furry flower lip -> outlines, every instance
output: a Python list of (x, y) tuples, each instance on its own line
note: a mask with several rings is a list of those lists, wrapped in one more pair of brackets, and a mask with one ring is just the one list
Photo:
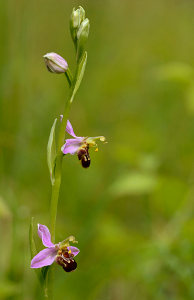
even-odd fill
[(61, 147), (61, 151), (65, 154), (70, 154), (72, 155), (77, 154), (78, 158), (81, 162), (81, 163), (84, 168), (88, 168), (90, 165), (90, 161), (89, 148), (92, 147), (96, 147), (95, 151), (99, 151), (97, 146), (96, 141), (99, 140), (104, 143), (106, 140), (104, 136), (90, 137), (79, 137), (75, 135), (73, 128), (69, 120), (67, 122), (66, 131), (74, 138), (72, 139), (67, 139), (65, 140), (65, 144)]
[(76, 269), (77, 268), (77, 264), (74, 258), (80, 251), (77, 247), (70, 246), (70, 242), (76, 243), (75, 238), (71, 236), (67, 238), (63, 241), (58, 243), (59, 244), (53, 244), (51, 241), (51, 236), (48, 228), (44, 225), (38, 224), (38, 234), (41, 239), (43, 244), (46, 248), (40, 251), (31, 261), (31, 268), (41, 268), (52, 264), (55, 262), (61, 266), (63, 267), (63, 268), (66, 272), (70, 272)]
[(56, 53), (52, 52), (50, 53), (48, 53), (43, 56), (44, 58), (45, 63), (47, 68), (50, 72), (58, 74), (65, 73), (67, 71), (68, 67), (68, 65), (65, 59)]

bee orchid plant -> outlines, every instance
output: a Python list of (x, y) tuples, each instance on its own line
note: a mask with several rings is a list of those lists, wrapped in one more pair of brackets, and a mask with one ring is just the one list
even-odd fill
[[(87, 169), (90, 165), (90, 160), (89, 149), (94, 146), (98, 151), (97, 141), (105, 142), (105, 136), (89, 137), (77, 136), (74, 132), (73, 128), (68, 118), (71, 105), (80, 86), (84, 74), (87, 61), (86, 43), (88, 38), (90, 25), (88, 18), (86, 18), (84, 9), (81, 6), (77, 9), (73, 9), (70, 19), (70, 30), (72, 39), (75, 47), (76, 57), (76, 64), (75, 73), (72, 75), (67, 61), (61, 56), (55, 52), (48, 53), (43, 56), (47, 69), (54, 74), (64, 74), (68, 82), (70, 91), (69, 96), (66, 102), (64, 111), (60, 118), (59, 127), (58, 138), (56, 141), (56, 125), (58, 118), (55, 119), (50, 132), (47, 148), (47, 160), (50, 174), (52, 189), (50, 205), (50, 232), (47, 226), (38, 224), (38, 236), (40, 237), (45, 248), (41, 251), (37, 251), (34, 238), (35, 236), (33, 222), (33, 218), (30, 227), (30, 244), (32, 260), (31, 261), (31, 268), (35, 269), (41, 282), (44, 282), (45, 290), (44, 296), (48, 299), (52, 299), (52, 294), (47, 291), (52, 289), (52, 279), (54, 277), (49, 275), (54, 272), (50, 266), (55, 263), (63, 267), (64, 271), (69, 272), (73, 271), (77, 268), (77, 264), (74, 258), (81, 251), (76, 247), (71, 245), (71, 243), (76, 243), (75, 237), (71, 236), (59, 243), (55, 243), (55, 228), (62, 170), (62, 162), (66, 154), (77, 155), (83, 167)], [(73, 138), (65, 139), (66, 132)], [(48, 281), (51, 285), (48, 290), (47, 286)], [(48, 275), (51, 280), (46, 280)]]

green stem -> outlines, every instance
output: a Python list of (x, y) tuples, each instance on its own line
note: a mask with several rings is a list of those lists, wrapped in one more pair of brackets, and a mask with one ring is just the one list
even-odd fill
[[(55, 234), (56, 220), (58, 203), (60, 187), (61, 183), (62, 169), (63, 154), (61, 150), (61, 148), (64, 144), (65, 136), (67, 121), (71, 105), (73, 101), (76, 92), (75, 88), (75, 84), (77, 76), (78, 68), (78, 64), (77, 66), (74, 79), (72, 79), (72, 77), (71, 73), (68, 73), (67, 76), (69, 79), (68, 81), (70, 85), (70, 94), (65, 106), (63, 117), (60, 127), (57, 146), (58, 147), (57, 152), (55, 168), (55, 175), (54, 173), (55, 179), (54, 183), (52, 186), (51, 202), (50, 207), (50, 220), (51, 238), (53, 243), (55, 243)], [(47, 275), (48, 277), (49, 285), (48, 296), (49, 300), (53, 299), (52, 294), (53, 271), (52, 265)]]
[[(72, 102), (73, 88), (74, 90), (73, 85), (70, 92), (70, 96), (66, 104), (63, 117), (60, 128), (58, 139), (58, 144), (57, 142), (58, 147), (56, 159), (55, 172), (55, 180), (53, 185), (52, 186), (51, 202), (50, 207), (50, 218), (51, 238), (53, 243), (55, 243), (55, 234), (56, 220), (58, 203), (60, 187), (61, 183), (62, 168), (63, 154), (61, 150), (62, 145), (64, 144), (65, 136), (65, 132), (66, 128), (67, 120), (69, 114), (70, 108)], [(45, 296), (50, 300), (54, 299), (53, 298), (52, 292), (53, 274), (53, 270), (52, 266), (51, 266), (47, 275), (47, 281), (45, 287), (46, 291), (46, 295)]]
[(55, 227), (57, 211), (58, 202), (60, 186), (61, 182), (62, 161), (63, 156), (61, 155), (62, 154), (58, 155), (56, 159), (55, 174), (55, 181), (53, 186), (52, 187), (51, 203), (50, 208), (50, 214), (51, 232), (52, 242), (55, 243)]
[(58, 144), (57, 142), (58, 147), (56, 160), (55, 171), (55, 180), (53, 186), (52, 184), (52, 189), (51, 202), (50, 211), (51, 235), (53, 243), (55, 242), (55, 228), (57, 212), (58, 201), (60, 188), (61, 182), (62, 165), (63, 155), (61, 148), (64, 143), (66, 126), (69, 113), (71, 104), (71, 100), (73, 92), (73, 88), (71, 91), (70, 96), (66, 104), (63, 117), (61, 124), (60, 129), (58, 140)]

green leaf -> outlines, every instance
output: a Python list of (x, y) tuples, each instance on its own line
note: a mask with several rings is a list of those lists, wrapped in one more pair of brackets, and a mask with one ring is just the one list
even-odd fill
[(72, 95), (70, 102), (72, 102), (77, 91), (80, 85), (84, 74), (87, 61), (87, 52), (85, 51), (81, 60), (78, 66), (75, 80), (75, 83)]
[[(34, 235), (34, 219), (32, 216), (30, 225), (29, 230), (29, 241), (30, 245), (31, 259), (37, 254), (36, 245), (35, 246)], [(43, 277), (40, 269), (34, 269), (40, 282), (41, 283), (42, 283), (44, 278)]]
[(55, 166), (56, 152), (55, 134), (55, 130), (57, 119), (57, 117), (54, 121), (54, 122), (51, 129), (49, 138), (47, 148), (47, 161), (50, 174), (51, 182), (53, 186), (55, 180), (54, 175)]

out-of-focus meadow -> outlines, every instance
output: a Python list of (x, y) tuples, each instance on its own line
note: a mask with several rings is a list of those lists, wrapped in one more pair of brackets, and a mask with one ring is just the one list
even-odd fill
[[(118, 0), (91, 1), (43, 0), (2, 0), (0, 4), (0, 29), (1, 37), (0, 60), (0, 282), (0, 299), (19, 300), (42, 299), (41, 289), (34, 271), (30, 269), (30, 257), (28, 234), (31, 215), (35, 217), (35, 223), (49, 224), (49, 205), (51, 189), (46, 157), (46, 147), (51, 126), (55, 117), (62, 113), (65, 100), (68, 94), (68, 87), (63, 75), (58, 76), (47, 72), (42, 57), (47, 52), (55, 51), (67, 59), (70, 66), (74, 69), (74, 50), (69, 31), (69, 19), (73, 6), (83, 5), (92, 24), (88, 44), (88, 63), (83, 81), (72, 106), (70, 119), (77, 134), (83, 136), (105, 135), (108, 141), (107, 145), (99, 145), (99, 152), (90, 151), (92, 163), (90, 169), (83, 169), (75, 156), (66, 156), (63, 166), (63, 177), (58, 212), (56, 240), (60, 241), (71, 234), (75, 235), (79, 242), (80, 253), (77, 258), (78, 269), (68, 275), (60, 266), (55, 265), (54, 299), (83, 300), (162, 300), (169, 299), (173, 300), (194, 299), (194, 101), (194, 2), (187, 0), (146, 1)], [(37, 238), (38, 249), (42, 249), (41, 241)]]

